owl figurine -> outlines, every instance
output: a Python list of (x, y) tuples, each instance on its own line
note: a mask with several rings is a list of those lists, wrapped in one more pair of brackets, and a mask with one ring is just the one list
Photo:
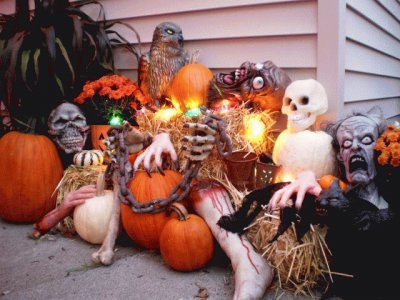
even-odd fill
[(150, 102), (154, 106), (159, 107), (164, 99), (168, 96), (168, 90), (173, 79), (178, 70), (189, 62), (189, 56), (183, 47), (183, 37), (181, 28), (177, 24), (170, 22), (164, 22), (155, 27), (150, 51), (142, 55), (139, 61), (139, 76), (138, 80), (139, 86), (144, 95)]

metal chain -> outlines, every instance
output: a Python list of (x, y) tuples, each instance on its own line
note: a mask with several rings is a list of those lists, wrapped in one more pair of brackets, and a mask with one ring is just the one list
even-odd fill
[[(125, 144), (125, 139), (129, 131), (129, 124), (127, 123), (121, 126), (114, 126), (109, 129), (108, 134), (109, 138), (114, 141), (115, 147), (111, 152), (109, 165), (107, 167), (105, 176), (108, 183), (110, 182), (114, 171), (116, 170), (118, 184), (120, 189), (118, 197), (122, 203), (129, 205), (134, 212), (139, 213), (156, 213), (164, 210), (172, 202), (180, 201), (187, 197), (190, 192), (192, 179), (196, 177), (200, 169), (202, 161), (193, 161), (189, 159), (186, 164), (181, 182), (176, 185), (167, 198), (157, 198), (145, 203), (139, 203), (134, 196), (128, 187), (128, 183), (132, 178), (134, 174), (129, 159), (129, 155), (128, 148)], [(215, 139), (216, 146), (219, 154), (224, 157), (232, 152), (232, 144), (230, 139), (225, 130), (226, 126), (224, 119), (215, 115), (209, 110), (201, 108), (202, 113), (206, 115), (202, 123), (217, 131), (217, 135)]]

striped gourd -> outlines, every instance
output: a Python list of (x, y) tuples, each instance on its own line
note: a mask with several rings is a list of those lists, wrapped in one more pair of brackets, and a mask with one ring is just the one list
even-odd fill
[(82, 166), (80, 167), (87, 166), (93, 166), (102, 165), (103, 163), (104, 157), (102, 151), (98, 150), (84, 150), (75, 154), (73, 159), (73, 163), (77, 166)]

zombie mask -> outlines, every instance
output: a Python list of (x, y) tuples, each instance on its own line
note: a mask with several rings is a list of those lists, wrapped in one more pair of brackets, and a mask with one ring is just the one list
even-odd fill
[(346, 176), (347, 181), (352, 185), (360, 183), (367, 184), (372, 181), (376, 174), (373, 155), (374, 155), (374, 148), (376, 141), (379, 136), (378, 128), (375, 122), (371, 119), (364, 116), (355, 116), (344, 120), (338, 128), (337, 134), (337, 138), (340, 148), (338, 155), (338, 159), (342, 162), (345, 168)]
[(50, 114), (48, 121), (49, 130), (48, 131), (56, 145), (67, 154), (74, 153), (81, 151), (84, 146), (89, 129), (87, 125), (85, 117), (77, 106), (70, 103), (63, 103), (54, 109)]
[(314, 124), (317, 116), (326, 112), (328, 108), (328, 99), (324, 88), (320, 83), (313, 79), (309, 79), (307, 80), (300, 80), (292, 82), (286, 89), (283, 99), (283, 103), (281, 111), (288, 116), (288, 121), (287, 126), (290, 131), (295, 132), (305, 130)]
[(285, 89), (291, 81), (287, 74), (270, 61), (262, 63), (255, 63), (245, 62), (237, 69), (229, 73), (219, 73), (215, 75), (210, 85), (209, 98), (212, 106), (220, 100), (226, 98), (234, 98), (240, 101), (245, 101), (250, 100), (251, 103), (264, 109), (268, 109), (276, 111), (280, 109), (282, 103), (282, 99)]

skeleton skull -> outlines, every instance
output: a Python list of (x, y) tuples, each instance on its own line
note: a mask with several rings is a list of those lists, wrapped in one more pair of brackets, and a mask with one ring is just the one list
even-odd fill
[(289, 131), (294, 132), (305, 130), (314, 124), (317, 116), (326, 112), (328, 108), (328, 99), (324, 88), (320, 83), (313, 79), (309, 79), (307, 80), (298, 80), (293, 82), (286, 88), (281, 111), (284, 114), (288, 115), (288, 126)]
[(49, 133), (52, 137), (57, 146), (67, 154), (74, 153), (81, 151), (84, 146), (87, 136), (89, 130), (89, 126), (87, 126), (86, 119), (80, 110), (76, 105), (69, 103), (63, 103), (54, 109), (50, 114), (48, 120)]

